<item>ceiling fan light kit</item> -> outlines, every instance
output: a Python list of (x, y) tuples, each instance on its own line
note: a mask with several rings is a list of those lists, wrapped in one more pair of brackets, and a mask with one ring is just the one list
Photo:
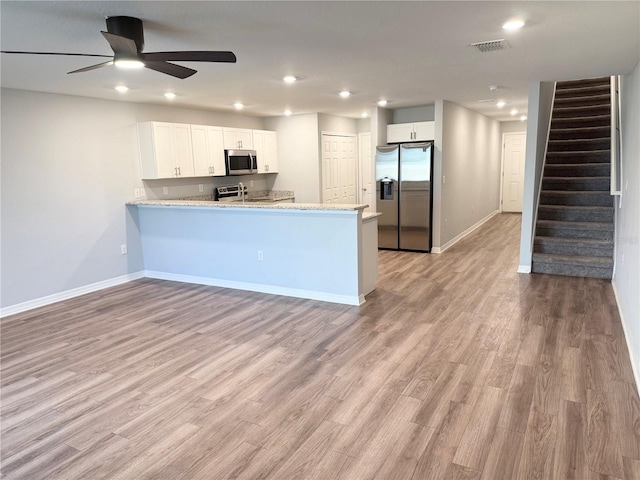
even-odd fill
[[(101, 32), (113, 51), (113, 56), (111, 60), (72, 71), (68, 74), (85, 72), (115, 64), (118, 68), (135, 69), (148, 68), (181, 79), (187, 78), (198, 72), (193, 69), (172, 63), (172, 61), (237, 63), (236, 55), (229, 51), (180, 51), (143, 53), (144, 41), (143, 24), (141, 19), (125, 16), (113, 16), (106, 19), (107, 31)], [(2, 51), (2, 53), (25, 54), (81, 56), (110, 58), (106, 55), (67, 53), (47, 52)]]

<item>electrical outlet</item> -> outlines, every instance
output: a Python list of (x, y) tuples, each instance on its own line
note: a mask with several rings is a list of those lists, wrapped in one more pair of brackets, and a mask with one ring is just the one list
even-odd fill
[(475, 205), (472, 205), (472, 213), (475, 213), (476, 208)]
[(119, 247), (121, 248), (121, 253), (122, 255), (126, 255), (127, 253), (127, 245), (125, 244), (123, 244)]
[(442, 183), (443, 185), (447, 182), (445, 182), (445, 177), (443, 174), (442, 179)]
[(146, 195), (145, 188), (140, 188), (140, 193), (141, 197), (146, 197)]
[(258, 250), (258, 261), (262, 262), (264, 259), (263, 255), (263, 251), (262, 250)]
[(446, 227), (448, 223), (448, 219), (446, 218), (445, 217), (444, 222), (445, 227)]
[(169, 192), (168, 187), (164, 186), (166, 187), (163, 187), (163, 193), (164, 195), (168, 195)]
[(620, 261), (621, 265), (624, 265), (624, 252), (622, 252), (621, 255), (621, 259)]
[(254, 186), (254, 181), (252, 180), (251, 179), (249, 183), (251, 188), (252, 187)]
[(135, 199), (140, 198), (141, 194), (140, 189), (135, 189), (134, 192), (134, 197), (137, 198)]
[(198, 187), (200, 193), (202, 193), (204, 191), (203, 186), (202, 184), (199, 184)]

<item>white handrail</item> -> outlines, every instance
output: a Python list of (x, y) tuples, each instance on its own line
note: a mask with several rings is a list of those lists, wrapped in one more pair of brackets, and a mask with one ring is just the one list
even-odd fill
[(611, 140), (610, 173), (610, 195), (621, 195), (621, 112), (621, 103), (619, 90), (620, 86), (620, 76), (611, 76), (611, 86), (610, 90), (611, 106)]

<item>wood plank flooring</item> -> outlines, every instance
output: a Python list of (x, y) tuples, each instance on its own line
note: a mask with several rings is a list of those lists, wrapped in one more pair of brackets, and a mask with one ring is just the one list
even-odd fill
[(517, 274), (520, 215), (502, 214), (441, 255), (381, 251), (378, 288), (361, 308), (165, 281), (141, 280), (3, 319), (1, 325), (1, 474), (3, 479), (376, 479), (640, 479), (640, 405), (610, 282), (594, 279)]

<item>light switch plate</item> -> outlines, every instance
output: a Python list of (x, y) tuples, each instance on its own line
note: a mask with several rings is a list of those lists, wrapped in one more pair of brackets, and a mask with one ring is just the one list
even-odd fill
[(169, 192), (168, 187), (164, 186), (166, 187), (163, 187), (163, 193), (164, 195), (168, 195)]

